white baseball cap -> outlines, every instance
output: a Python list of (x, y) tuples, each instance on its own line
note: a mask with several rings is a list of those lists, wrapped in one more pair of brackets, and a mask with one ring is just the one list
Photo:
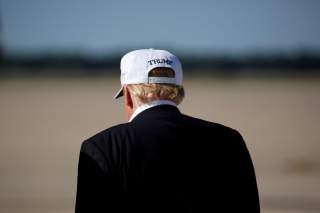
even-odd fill
[[(182, 67), (180, 62), (178, 58), (174, 55), (166, 50), (150, 49), (140, 49), (128, 53), (122, 57), (120, 66), (121, 72), (121, 79), (120, 77), (121, 84), (121, 88), (114, 97), (115, 100), (123, 95), (123, 88), (125, 84), (156, 83), (165, 83), (177, 85), (182, 85), (183, 75)], [(171, 68), (175, 73), (174, 77), (149, 77), (149, 71), (158, 67), (162, 67)]]

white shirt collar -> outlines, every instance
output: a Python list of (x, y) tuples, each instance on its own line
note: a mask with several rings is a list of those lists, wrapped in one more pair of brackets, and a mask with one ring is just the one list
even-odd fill
[(145, 110), (150, 108), (153, 107), (160, 105), (169, 105), (176, 106), (176, 105), (173, 101), (165, 100), (157, 100), (155, 101), (154, 101), (140, 105), (134, 112), (130, 118), (129, 122), (130, 122), (139, 114)]

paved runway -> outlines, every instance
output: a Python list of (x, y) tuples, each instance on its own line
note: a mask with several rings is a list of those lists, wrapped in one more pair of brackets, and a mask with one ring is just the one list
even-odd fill
[[(77, 164), (80, 145), (83, 140), (101, 130), (121, 122), (125, 122), (122, 100), (114, 101), (112, 97), (119, 87), (118, 77), (104, 76), (97, 78), (86, 78), (82, 77), (72, 78), (0, 78), (0, 212), (31, 212), (36, 213), (73, 212), (74, 200), (76, 186)], [(251, 153), (255, 165), (261, 199), (262, 212), (271, 213), (283, 213), (320, 212), (320, 78), (235, 78), (229, 79), (223, 78), (187, 76), (185, 81), (186, 97), (180, 108), (184, 113), (233, 127), (241, 132)]]

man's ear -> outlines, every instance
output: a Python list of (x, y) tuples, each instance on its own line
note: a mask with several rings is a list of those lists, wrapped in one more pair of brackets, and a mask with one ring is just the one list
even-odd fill
[(124, 91), (125, 103), (127, 107), (133, 108), (133, 102), (130, 91), (129, 90), (127, 86), (124, 86)]

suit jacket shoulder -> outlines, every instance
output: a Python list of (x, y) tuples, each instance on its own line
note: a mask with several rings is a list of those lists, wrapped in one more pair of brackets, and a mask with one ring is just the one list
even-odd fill
[(212, 122), (198, 118), (193, 117), (186, 115), (183, 114), (184, 120), (188, 121), (187, 122), (187, 123), (191, 123), (196, 130), (198, 128), (205, 129), (207, 133), (214, 133), (216, 137), (218, 135), (220, 135), (222, 137), (228, 138), (232, 140), (233, 141), (238, 141), (244, 142), (244, 141), (241, 134), (240, 134), (238, 130), (232, 128), (219, 123)]
[(131, 134), (129, 132), (128, 128), (128, 123), (124, 123), (122, 124), (116, 125), (106, 129), (92, 136), (84, 141), (81, 146), (80, 153), (84, 153), (92, 158), (99, 166), (103, 170), (108, 173), (112, 172), (117, 166), (119, 162), (120, 152), (122, 148), (126, 143)]

